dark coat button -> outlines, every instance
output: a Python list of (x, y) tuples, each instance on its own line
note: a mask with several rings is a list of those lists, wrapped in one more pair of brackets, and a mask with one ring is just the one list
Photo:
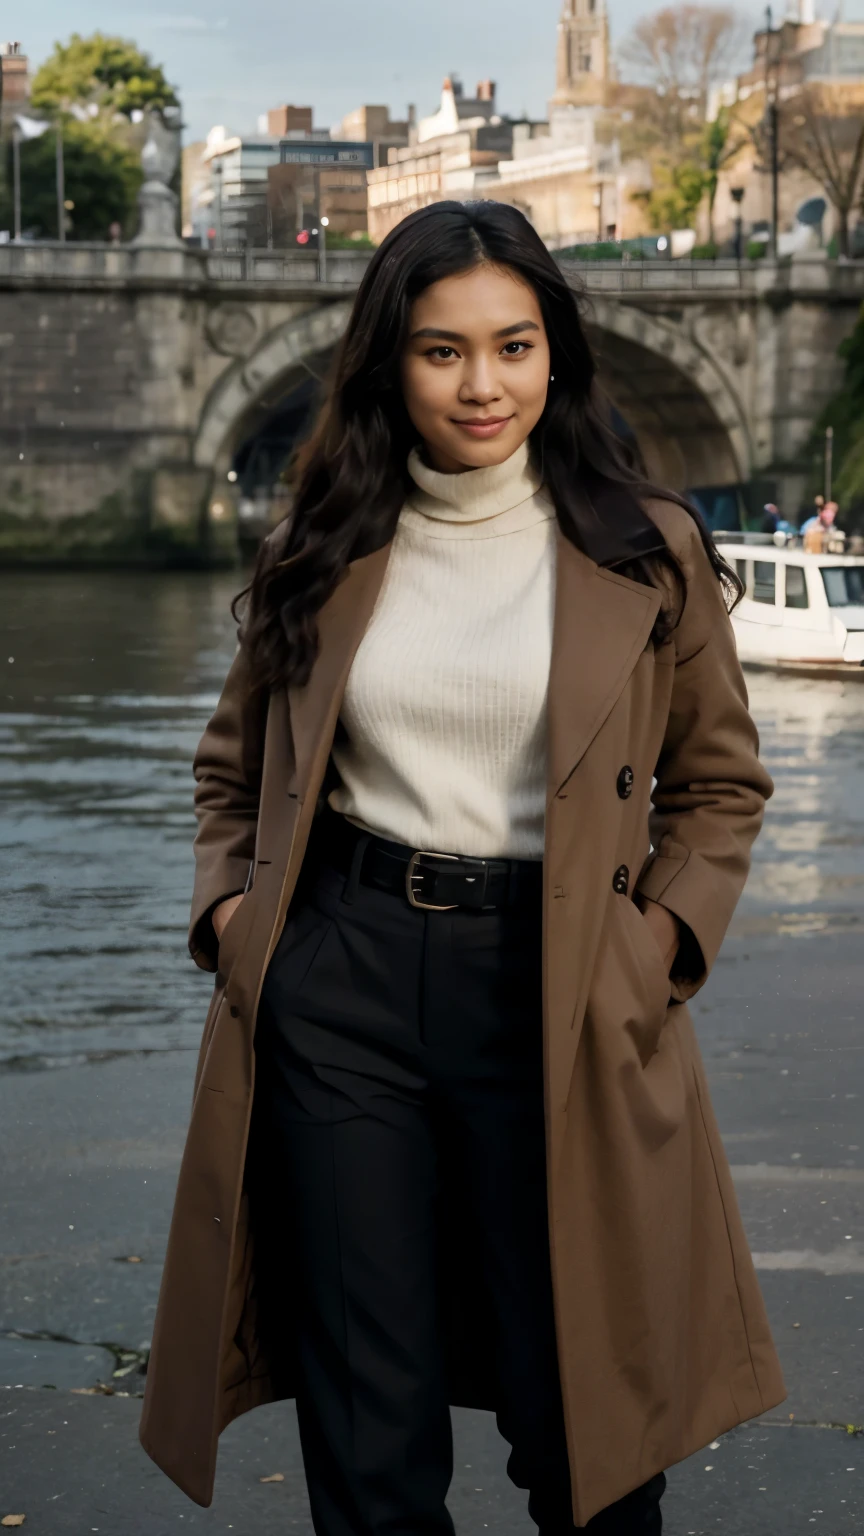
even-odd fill
[(632, 767), (625, 765), (619, 772), (616, 785), (618, 796), (623, 800), (627, 799), (631, 795), (634, 784), (634, 773)]
[(625, 865), (621, 865), (616, 871), (613, 878), (613, 890), (618, 894), (627, 894), (629, 883), (629, 868)]
[(239, 1017), (239, 1009), (235, 1005), (231, 1005), (229, 1009), (230, 1015), (233, 1019)]

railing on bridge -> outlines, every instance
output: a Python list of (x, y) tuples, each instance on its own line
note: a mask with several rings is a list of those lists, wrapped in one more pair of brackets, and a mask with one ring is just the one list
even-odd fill
[[(0, 245), (0, 281), (14, 285), (113, 286), (159, 284), (224, 287), (246, 285), (259, 289), (276, 286), (305, 288), (322, 283), (318, 253), (293, 250), (257, 249), (199, 251), (181, 247), (170, 249), (77, 242), (45, 242)], [(589, 292), (619, 294), (701, 293), (707, 296), (729, 293), (808, 292), (823, 291), (864, 297), (864, 261), (832, 261), (817, 259), (794, 261), (639, 261), (581, 262), (563, 259), (560, 266), (570, 280), (581, 283)], [(368, 250), (326, 252), (326, 290), (353, 290), (357, 287), (373, 254)]]

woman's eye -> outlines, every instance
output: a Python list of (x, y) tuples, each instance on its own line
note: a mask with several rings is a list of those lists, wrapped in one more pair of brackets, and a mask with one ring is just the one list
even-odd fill
[(522, 341), (513, 341), (506, 344), (502, 351), (509, 356), (515, 356), (522, 355), (525, 351), (530, 349), (530, 344)]
[(455, 349), (449, 346), (440, 346), (430, 350), (426, 355), (442, 360), (447, 361), (456, 355)]

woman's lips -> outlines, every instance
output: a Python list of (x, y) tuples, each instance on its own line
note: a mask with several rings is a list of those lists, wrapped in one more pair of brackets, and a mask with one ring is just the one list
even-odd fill
[(507, 426), (512, 417), (502, 418), (482, 418), (462, 420), (454, 419), (454, 424), (474, 437), (483, 439), (495, 437)]

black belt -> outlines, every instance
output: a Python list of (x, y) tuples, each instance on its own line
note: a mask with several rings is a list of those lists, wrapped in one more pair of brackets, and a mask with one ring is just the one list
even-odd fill
[(319, 860), (368, 886), (405, 896), (412, 907), (430, 912), (459, 908), (486, 912), (538, 904), (542, 896), (542, 861), (474, 858), (419, 850), (366, 833), (339, 814), (326, 809), (314, 825), (311, 850)]

